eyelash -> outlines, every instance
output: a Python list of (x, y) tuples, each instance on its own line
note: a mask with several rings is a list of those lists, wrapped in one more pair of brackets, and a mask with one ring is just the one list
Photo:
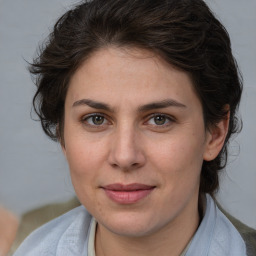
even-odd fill
[[(155, 113), (150, 115), (145, 118), (146, 121), (142, 124), (147, 124), (152, 127), (152, 126), (157, 128), (158, 129), (165, 128), (171, 125), (171, 123), (175, 122), (175, 118), (169, 115), (161, 113)], [(111, 124), (108, 117), (104, 114), (100, 113), (93, 113), (82, 117), (81, 120), (82, 123), (87, 126), (94, 129), (101, 129), (106, 125), (105, 122), (107, 122), (107, 125)], [(104, 118), (103, 123), (98, 125), (91, 121), (95, 124), (91, 124), (87, 121), (91, 118), (95, 118), (96, 117)], [(157, 118), (158, 117), (164, 118), (164, 124), (149, 124), (149, 122), (152, 118), (153, 119)]]
[[(151, 125), (149, 124), (151, 126), (157, 127), (159, 129), (168, 127), (172, 124), (171, 123), (175, 122), (175, 118), (174, 118), (171, 116), (166, 114), (160, 113), (155, 113), (151, 115), (146, 119), (146, 123), (147, 123), (152, 119), (154, 119), (158, 117), (165, 118), (164, 123), (165, 124), (158, 124), (160, 125), (156, 124), (157, 123)], [(154, 122), (156, 121), (155, 119)]]
[(101, 113), (93, 113), (82, 117), (81, 121), (83, 124), (92, 128), (101, 128), (105, 125), (103, 124), (98, 124), (100, 125), (95, 124), (91, 124), (87, 121), (91, 118), (97, 117), (104, 118), (103, 122), (107, 121), (109, 125), (110, 122), (107, 120), (110, 118), (105, 117), (107, 116)]

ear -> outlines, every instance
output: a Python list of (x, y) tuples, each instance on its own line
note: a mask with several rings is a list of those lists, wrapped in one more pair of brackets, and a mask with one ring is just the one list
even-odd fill
[(225, 141), (226, 136), (228, 132), (230, 116), (230, 112), (229, 110), (225, 118), (220, 121), (220, 122), (213, 126), (208, 129), (206, 137), (206, 146), (203, 158), (205, 161), (209, 161), (213, 160), (217, 157), (223, 146)]

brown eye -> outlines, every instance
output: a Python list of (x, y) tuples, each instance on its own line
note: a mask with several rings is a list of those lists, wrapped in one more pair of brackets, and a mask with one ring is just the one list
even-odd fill
[(93, 116), (92, 119), (93, 124), (98, 125), (102, 125), (104, 122), (105, 118), (102, 116)]
[(106, 124), (107, 121), (105, 117), (101, 115), (95, 114), (96, 115), (91, 115), (84, 118), (83, 121), (85, 123), (86, 123), (91, 126), (100, 126)]
[(164, 125), (165, 124), (167, 120), (166, 116), (160, 115), (154, 117), (154, 121), (156, 125)]
[(152, 115), (151, 116), (146, 123), (152, 127), (165, 128), (169, 126), (174, 122), (175, 122), (175, 119), (170, 116), (165, 114), (160, 114), (156, 113)]

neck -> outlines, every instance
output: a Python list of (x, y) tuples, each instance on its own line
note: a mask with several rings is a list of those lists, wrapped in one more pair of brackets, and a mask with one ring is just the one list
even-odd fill
[(193, 210), (187, 211), (186, 210), (179, 214), (177, 218), (157, 232), (152, 232), (152, 234), (146, 235), (142, 237), (133, 237), (121, 236), (110, 231), (103, 226), (99, 224), (97, 226), (95, 247), (97, 256), (108, 256), (115, 255), (130, 256), (135, 255), (148, 256), (159, 255), (166, 256), (171, 254), (173, 256), (179, 256), (187, 246), (196, 231), (199, 224), (199, 216), (197, 203)]

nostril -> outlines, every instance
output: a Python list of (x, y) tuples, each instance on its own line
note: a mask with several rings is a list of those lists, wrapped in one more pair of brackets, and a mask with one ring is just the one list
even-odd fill
[(119, 167), (118, 164), (114, 163), (112, 164), (111, 164), (113, 168), (118, 168)]
[(140, 164), (139, 163), (135, 163), (131, 164), (128, 166), (122, 166), (116, 163), (113, 163), (111, 164), (112, 168), (117, 169), (119, 169), (123, 171), (127, 172), (131, 171), (140, 167)]

